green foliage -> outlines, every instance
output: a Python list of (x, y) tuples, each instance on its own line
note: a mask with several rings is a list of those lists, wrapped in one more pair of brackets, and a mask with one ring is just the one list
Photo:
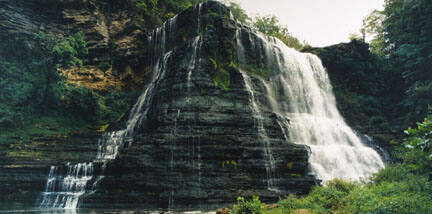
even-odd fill
[[(82, 33), (77, 33), (63, 40), (51, 34), (39, 33), (34, 35), (33, 41), (22, 41), (21, 38), (4, 38), (6, 42), (2, 42), (2, 46), (0, 49), (0, 89), (2, 92), (0, 95), (0, 101), (4, 106), (1, 119), (3, 125), (7, 124), (15, 126), (23, 123), (26, 115), (45, 114), (60, 107), (66, 90), (65, 79), (60, 73), (58, 69), (76, 65), (81, 67), (82, 63), (82, 57), (86, 56), (88, 52), (84, 38)], [(11, 49), (16, 50), (11, 54)], [(16, 118), (12, 123), (11, 118)]]
[(215, 74), (213, 75), (213, 79), (215, 86), (219, 86), (223, 88), (224, 90), (228, 90), (230, 86), (230, 75), (229, 71), (226, 70), (222, 68), (219, 68)]
[(341, 180), (335, 180), (331, 181), (324, 187), (319, 186), (314, 188), (306, 197), (297, 198), (293, 194), (279, 202), (280, 208), (278, 208), (280, 212), (271, 212), (274, 213), (290, 213), (296, 210), (304, 209), (311, 213), (430, 213), (432, 210), (432, 200), (431, 195), (432, 187), (425, 177), (401, 173), (406, 173), (406, 171), (398, 166), (380, 173), (375, 179), (375, 183), (367, 184), (363, 186), (358, 184)]
[(398, 88), (401, 88), (406, 91), (406, 96), (402, 102), (409, 111), (407, 117), (408, 123), (422, 119), (426, 115), (428, 106), (432, 104), (432, 73), (430, 70), (432, 63), (432, 54), (429, 53), (432, 48), (432, 14), (432, 3), (428, 0), (412, 0), (408, 1), (398, 0), (385, 0), (385, 7), (383, 11), (373, 11), (364, 21), (362, 32), (372, 38), (370, 42), (371, 51), (378, 56), (389, 59), (388, 67), (390, 67), (394, 76), (398, 76), (403, 78), (405, 84), (398, 84)]
[(418, 122), (416, 128), (409, 128), (404, 132), (407, 136), (404, 140), (404, 145), (407, 150), (404, 157), (404, 163), (412, 170), (417, 173), (430, 173), (432, 170), (432, 116), (430, 115), (422, 122)]
[(229, 8), (235, 19), (240, 22), (246, 25), (250, 25), (252, 20), (246, 13), (247, 12), (243, 9), (241, 7), (238, 3), (231, 1), (224, 1), (225, 4), (228, 5)]
[(253, 27), (257, 30), (265, 34), (266, 35), (275, 37), (279, 39), (289, 47), (295, 48), (295, 49), (299, 50), (303, 48), (306, 44), (303, 43), (299, 41), (296, 37), (292, 36), (287, 27), (282, 25), (279, 23), (279, 19), (275, 16), (267, 15), (269, 16), (265, 16), (261, 17), (259, 16), (254, 19), (256, 19), (253, 24)]
[(432, 201), (430, 195), (430, 185), (424, 178), (418, 177), (413, 177), (411, 178), (405, 179), (401, 182), (383, 182), (379, 184), (374, 184), (352, 191), (345, 199), (345, 205), (339, 209), (342, 213), (414, 213), (430, 213), (432, 210)]
[(259, 197), (255, 196), (250, 200), (246, 200), (242, 197), (237, 198), (237, 204), (234, 205), (232, 211), (229, 213), (232, 214), (264, 214), (266, 209), (266, 205), (259, 200)]
[(100, 62), (98, 66), (98, 68), (105, 72), (106, 71), (110, 69), (111, 68), (111, 64), (108, 62)]
[(230, 10), (236, 20), (246, 25), (250, 25), (251, 26), (262, 33), (268, 36), (276, 37), (288, 46), (299, 50), (309, 45), (305, 42), (301, 42), (295, 37), (290, 33), (287, 27), (280, 24), (279, 20), (276, 16), (272, 15), (262, 16), (257, 16), (253, 18), (249, 17), (244, 9), (242, 9), (240, 5), (236, 2), (231, 0), (222, 0), (222, 2), (226, 4)]
[[(64, 92), (62, 106), (65, 113), (70, 114), (77, 117), (81, 117), (87, 120), (91, 121), (97, 119), (100, 113), (100, 96), (91, 90), (87, 88), (83, 87), (78, 87), (76, 88), (72, 87), (68, 87), (66, 91)], [(82, 116), (85, 115), (85, 117)]]
[(340, 179), (336, 179), (328, 182), (327, 186), (318, 186), (314, 187), (307, 197), (299, 198), (293, 195), (291, 195), (287, 198), (279, 202), (281, 209), (284, 213), (289, 213), (295, 210), (300, 209), (305, 209), (313, 211), (315, 213), (329, 213), (332, 211), (339, 209), (339, 207), (343, 205), (343, 199), (347, 196), (353, 191), (360, 187), (356, 183), (345, 181)]
[[(108, 114), (102, 97), (89, 89), (72, 85), (66, 83), (66, 79), (59, 71), (60, 68), (67, 68), (71, 66), (81, 66), (83, 63), (83, 58), (87, 56), (88, 52), (84, 38), (82, 33), (77, 33), (65, 39), (61, 39), (51, 34), (39, 33), (34, 35), (33, 41), (22, 41), (21, 38), (5, 38), (10, 41), (2, 43), (0, 50), (0, 91), (1, 89), (0, 98), (1, 107), (0, 114), (0, 126), (9, 128), (20, 127), (40, 117), (48, 116), (57, 117), (68, 117), (73, 120), (100, 121), (104, 116)], [(12, 48), (18, 50), (12, 54), (6, 50), (11, 50)]]
[[(384, 130), (389, 127), (388, 119), (382, 116), (373, 116), (369, 118), (368, 122), (368, 126), (371, 127), (377, 128), (383, 130)], [(370, 108), (368, 107), (364, 108), (366, 109), (366, 110)]]
[(420, 117), (424, 116), (428, 108), (428, 107), (432, 105), (432, 80), (430, 79), (426, 79), (423, 81), (417, 81), (410, 86), (406, 91), (407, 98), (404, 101), (405, 106), (406, 106), (410, 108), (410, 112), (408, 116), (408, 121), (412, 121), (420, 119)]
[(105, 124), (106, 123), (112, 121), (116, 121), (120, 119), (130, 108), (136, 101), (137, 97), (140, 95), (140, 91), (134, 92), (123, 92), (115, 90), (111, 90), (109, 94), (105, 96), (103, 102), (103, 106), (101, 114), (101, 118)]
[(167, 19), (171, 18), (175, 15), (186, 9), (199, 3), (205, 2), (207, 0), (128, 0), (124, 1), (112, 0), (97, 0), (97, 2), (101, 7), (108, 11), (113, 11), (119, 8), (126, 8), (135, 15), (136, 21), (149, 30), (155, 29), (156, 27), (160, 27)]
[(384, 33), (383, 24), (382, 24), (385, 19), (385, 17), (382, 11), (374, 10), (367, 17), (363, 19), (363, 26), (361, 30), (362, 36), (363, 41), (365, 41), (367, 36), (368, 37), (370, 38), (370, 51), (378, 56), (382, 57), (386, 55), (385, 50), (385, 38)]
[(131, 2), (134, 6), (134, 7), (138, 14), (139, 21), (140, 21), (149, 28), (153, 29), (156, 27), (160, 26), (163, 22), (184, 10), (192, 6), (205, 1), (206, 0), (131, 0)]
[(411, 172), (403, 165), (401, 164), (394, 164), (396, 165), (391, 165), (381, 170), (377, 173), (373, 175), (372, 179), (374, 183), (379, 184), (385, 182), (400, 182), (404, 180), (408, 177), (412, 176)]
[(209, 59), (212, 63), (215, 71), (213, 75), (213, 79), (215, 86), (220, 87), (225, 90), (229, 89), (231, 85), (231, 76), (230, 72), (234, 71), (236, 69), (236, 65), (232, 62), (228, 65), (224, 65), (224, 63), (219, 63), (214, 59), (210, 56)]

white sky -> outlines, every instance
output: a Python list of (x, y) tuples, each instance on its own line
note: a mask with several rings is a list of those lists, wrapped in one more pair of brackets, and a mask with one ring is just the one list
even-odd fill
[(252, 18), (256, 15), (266, 15), (271, 14), (277, 16), (282, 24), (287, 26), (289, 31), (301, 41), (305, 40), (313, 46), (325, 46), (342, 42), (348, 42), (350, 33), (357, 33), (361, 27), (363, 18), (375, 9), (383, 10), (384, 0), (236, 0), (247, 12)]

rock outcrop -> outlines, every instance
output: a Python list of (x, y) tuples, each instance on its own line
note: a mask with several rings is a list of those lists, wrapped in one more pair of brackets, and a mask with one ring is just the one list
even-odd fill
[[(109, 163), (104, 171), (104, 178), (98, 183), (96, 192), (80, 199), (80, 208), (126, 208), (183, 210), (198, 209), (214, 209), (235, 203), (237, 197), (259, 195), (264, 202), (275, 202), (282, 196), (292, 193), (306, 194), (316, 182), (315, 176), (310, 175), (308, 159), (310, 151), (307, 146), (288, 141), (285, 132), (278, 122), (279, 116), (269, 109), (270, 105), (264, 95), (267, 89), (261, 82), (266, 74), (257, 73), (246, 80), (238, 65), (237, 35), (239, 28), (249, 32), (250, 29), (236, 22), (227, 8), (218, 2), (211, 1), (199, 6), (191, 7), (166, 23), (163, 28), (156, 30), (149, 39), (145, 38), (145, 30), (136, 25), (131, 16), (124, 8), (118, 8), (118, 12), (111, 12), (109, 16), (92, 0), (65, 0), (64, 4), (38, 5), (36, 1), (24, 1), (0, 0), (0, 36), (22, 33), (30, 35), (42, 29), (66, 35), (77, 30), (83, 31), (88, 41), (90, 55), (88, 62), (93, 65), (116, 58), (123, 58), (124, 68), (139, 67), (148, 77), (141, 86), (146, 88), (156, 81), (143, 113), (145, 117), (134, 130), (134, 140), (131, 145), (123, 145), (118, 157)], [(43, 192), (50, 165), (68, 162), (89, 162), (96, 156), (97, 140), (92, 136), (84, 139), (73, 137), (68, 139), (80, 142), (69, 144), (56, 140), (45, 147), (45, 143), (31, 151), (35, 153), (47, 150), (53, 151), (36, 157), (32, 156), (27, 159), (18, 155), (16, 160), (8, 156), (2, 156), (6, 164), (0, 167), (2, 191), (10, 192), (18, 188), (22, 192), (0, 201), (15, 200), (0, 205), (9, 209), (35, 206), (38, 193)], [(251, 106), (251, 92), (248, 81), (255, 87), (253, 91), (258, 103), (263, 105), (259, 116)], [(148, 56), (137, 63), (145, 66), (136, 66), (134, 59), (139, 55)], [(31, 16), (44, 5), (48, 7), (35, 18)], [(264, 128), (266, 133), (265, 140), (261, 133)], [(73, 158), (67, 158), (66, 154), (72, 154)], [(149, 73), (150, 68), (156, 68)]]
[(87, 64), (97, 65), (101, 62), (109, 62), (114, 58), (120, 58), (125, 59), (132, 58), (140, 54), (144, 50), (142, 47), (148, 31), (136, 21), (133, 10), (128, 10), (130, 6), (127, 0), (108, 10), (102, 6), (98, 1), (90, 0), (41, 1), (25, 0), (0, 0), (0, 37), (5, 38), (16, 36), (31, 38), (34, 33), (42, 32), (51, 33), (61, 37), (65, 37), (77, 32), (83, 32), (88, 45), (89, 52), (89, 56)]
[[(117, 1), (114, 7), (100, 1), (92, 0), (76, 0), (54, 1), (46, 0), (42, 1), (30, 0), (0, 0), (0, 42), (9, 42), (10, 39), (20, 38), (21, 42), (32, 39), (35, 33), (51, 33), (60, 38), (65, 38), (77, 32), (82, 32), (85, 38), (89, 52), (88, 56), (83, 62), (91, 69), (85, 69), (87, 72), (96, 71), (91, 74), (96, 75), (103, 71), (97, 68), (101, 64), (110, 65), (112, 68), (111, 73), (103, 74), (103, 80), (108, 79), (109, 82), (114, 77), (117, 82), (123, 83), (127, 89), (132, 89), (140, 83), (145, 72), (137, 72), (137, 70), (143, 71), (138, 59), (143, 57), (146, 54), (147, 48), (146, 38), (149, 30), (144, 27), (142, 22), (137, 21), (137, 15), (130, 1)], [(84, 81), (91, 82), (93, 78), (89, 78)], [(68, 72), (73, 74), (73, 70)]]
[[(237, 62), (236, 33), (238, 28), (247, 28), (235, 22), (227, 8), (219, 3), (211, 1), (200, 6), (188, 9), (166, 23), (164, 27), (155, 31), (150, 41), (157, 41), (154, 56), (167, 58), (161, 69), (153, 72), (162, 72), (149, 99), (150, 105), (146, 110), (147, 116), (135, 130), (136, 135), (132, 145), (121, 150), (117, 159), (107, 166), (104, 178), (99, 184), (96, 193), (82, 199), (81, 207), (117, 208), (122, 207), (150, 209), (212, 209), (234, 203), (237, 197), (259, 195), (262, 200), (275, 202), (281, 196), (293, 193), (307, 193), (315, 182), (315, 178), (308, 174), (308, 150), (306, 146), (287, 142), (283, 132), (277, 121), (278, 116), (270, 111), (263, 111), (262, 123), (270, 143), (274, 162), (274, 175), (269, 175), (268, 155), (257, 126), (257, 120), (251, 107), (250, 93), (240, 70), (233, 65)], [(265, 103), (264, 93), (266, 89), (260, 82), (260, 78), (251, 76), (251, 80), (258, 87), (255, 95)], [(271, 178), (273, 185), (268, 185)]]

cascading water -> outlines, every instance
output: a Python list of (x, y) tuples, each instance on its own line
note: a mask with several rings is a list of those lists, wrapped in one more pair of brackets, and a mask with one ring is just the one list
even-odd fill
[[(43, 208), (49, 207), (56, 208), (72, 208), (77, 206), (79, 201), (79, 197), (86, 193), (86, 186), (88, 181), (92, 179), (93, 175), (93, 163), (81, 163), (73, 165), (68, 162), (65, 167), (51, 166), (46, 186), (45, 192), (42, 193), (43, 198), (39, 206)], [(63, 172), (64, 169), (67, 172)], [(67, 176), (62, 176), (65, 174)]]
[(263, 123), (263, 116), (255, 98), (254, 91), (250, 77), (243, 71), (240, 71), (244, 81), (247, 90), (249, 94), (250, 106), (254, 116), (256, 123), (255, 125), (257, 129), (259, 137), (264, 143), (264, 154), (266, 161), (265, 165), (267, 176), (267, 187), (269, 190), (278, 191), (274, 186), (275, 172), (275, 161), (271, 149), (269, 140), (265, 129)]
[[(262, 144), (262, 149), (267, 176), (267, 189), (278, 193), (278, 182), (275, 157), (279, 157), (269, 138), (273, 136), (264, 117), (270, 112), (276, 113), (280, 127), (284, 132), (287, 141), (308, 145), (311, 149), (310, 163), (313, 171), (317, 176), (325, 181), (335, 177), (342, 177), (356, 179), (367, 176), (384, 166), (376, 151), (363, 145), (355, 134), (345, 123), (337, 110), (334, 97), (328, 77), (318, 58), (310, 54), (303, 54), (287, 47), (278, 40), (253, 33), (245, 27), (238, 30), (236, 34), (238, 54), (240, 67), (245, 66), (241, 73), (249, 98), (249, 105), (254, 117), (256, 131)], [(102, 173), (108, 162), (116, 158), (122, 147), (131, 145), (136, 131), (146, 119), (156, 88), (165, 75), (171, 55), (167, 50), (173, 49), (174, 44), (168, 42), (180, 40), (175, 36), (177, 16), (165, 23), (163, 27), (156, 29), (149, 39), (149, 46), (153, 49), (151, 59), (153, 67), (149, 83), (130, 112), (125, 129), (106, 133), (100, 138), (97, 157), (89, 163), (68, 164), (64, 166), (51, 167), (45, 190), (41, 195), (40, 208), (77, 208), (81, 197), (93, 193), (97, 184), (103, 177)], [(201, 47), (206, 34), (190, 39), (191, 53), (184, 77), (187, 82), (187, 86), (186, 103), (192, 108), (194, 103), (193, 90), (193, 72), (200, 71)], [(201, 176), (206, 174), (201, 161), (208, 158), (201, 154), (206, 145), (204, 139), (201, 145), (200, 135), (192, 128), (197, 126), (189, 123), (189, 144), (192, 144), (191, 167), (197, 176), (199, 191), (201, 186), (209, 181)], [(177, 123), (183, 122), (183, 115), (190, 113), (191, 109), (181, 107), (175, 112), (173, 136), (182, 137), (180, 131), (177, 133)], [(263, 76), (251, 76), (246, 65), (259, 63), (259, 68), (265, 71)], [(175, 172), (176, 162), (175, 157), (176, 141), (172, 138), (170, 166), (166, 169)], [(169, 197), (169, 209), (173, 208), (177, 185), (173, 183), (173, 189), (168, 189)], [(198, 18), (197, 32), (200, 33), (201, 20)], [(261, 94), (266, 95), (267, 101), (261, 100)], [(199, 18), (201, 11), (201, 4), (197, 8)], [(251, 55), (255, 55), (253, 63), (249, 62)]]
[[(261, 60), (261, 71), (272, 72), (268, 77), (258, 77), (264, 86), (267, 102), (263, 103), (258, 103), (254, 100), (253, 91), (247, 72), (241, 71), (251, 98), (251, 105), (255, 115), (260, 115), (258, 105), (266, 107), (268, 111), (278, 114), (278, 122), (284, 132), (286, 140), (299, 144), (304, 144), (310, 146), (311, 152), (309, 161), (313, 172), (317, 177), (325, 182), (336, 177), (355, 180), (367, 177), (385, 166), (377, 152), (371, 148), (364, 145), (352, 129), (345, 123), (336, 106), (336, 102), (328, 76), (318, 56), (306, 53), (301, 53), (287, 46), (277, 39), (252, 32), (245, 28), (241, 28), (236, 32), (238, 56), (241, 67), (247, 67), (248, 64), (257, 63), (248, 61), (248, 57)], [(269, 163), (271, 163), (271, 150), (264, 149)], [(264, 139), (265, 147), (272, 148)], [(258, 121), (258, 130), (262, 126)], [(251, 53), (255, 56), (246, 55)]]
[(94, 193), (95, 187), (100, 180), (103, 179), (103, 175), (94, 176), (94, 165), (101, 164), (102, 172), (109, 161), (116, 158), (120, 149), (128, 143), (127, 147), (132, 143), (135, 129), (145, 120), (153, 95), (154, 88), (164, 76), (167, 68), (167, 63), (172, 52), (166, 52), (166, 35), (171, 31), (177, 17), (174, 18), (166, 22), (164, 26), (155, 30), (149, 40), (151, 46), (156, 51), (152, 60), (154, 63), (151, 81), (145, 89), (131, 110), (129, 117), (126, 123), (126, 128), (122, 130), (109, 132), (104, 133), (99, 140), (98, 152), (96, 158), (90, 163), (82, 163), (74, 164), (68, 163), (64, 166), (52, 166), (50, 170), (46, 184), (46, 190), (42, 192), (39, 201), (39, 208), (51, 208), (76, 209), (79, 205), (79, 201), (82, 196)]
[(202, 45), (202, 41), (200, 36), (196, 36), (192, 43), (193, 51), (190, 61), (190, 62), (187, 68), (188, 69), (187, 78), (187, 95), (186, 102), (189, 103), (191, 102), (190, 93), (191, 95), (192, 80), (191, 82), (192, 74), (193, 70), (196, 68), (198, 55), (199, 51), (200, 50)]

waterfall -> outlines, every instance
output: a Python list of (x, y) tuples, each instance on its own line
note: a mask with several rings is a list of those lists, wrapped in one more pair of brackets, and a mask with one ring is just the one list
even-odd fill
[[(242, 27), (237, 30), (237, 48), (240, 67), (246, 67), (241, 72), (251, 99), (251, 105), (255, 115), (260, 115), (258, 106), (278, 115), (278, 123), (283, 131), (287, 141), (308, 146), (311, 150), (309, 161), (312, 172), (317, 177), (325, 182), (334, 178), (341, 178), (355, 180), (367, 177), (385, 166), (377, 152), (364, 144), (352, 129), (345, 123), (336, 106), (336, 101), (328, 75), (321, 62), (317, 56), (307, 53), (301, 53), (287, 46), (277, 39), (259, 34)], [(255, 75), (261, 81), (267, 101), (262, 103), (255, 103), (249, 75), (253, 75), (246, 69), (253, 63), (265, 74), (261, 76)], [(271, 163), (271, 149), (265, 149), (266, 161)], [(263, 139), (265, 147), (271, 148), (267, 141)], [(258, 130), (263, 125), (258, 121)], [(271, 173), (275, 169), (270, 168)]]
[(191, 102), (191, 96), (190, 98), (192, 84), (192, 80), (191, 82), (193, 70), (197, 67), (197, 57), (202, 46), (202, 40), (200, 36), (198, 36), (193, 40), (192, 45), (193, 50), (192, 55), (187, 68), (188, 72), (187, 73), (187, 95), (186, 102), (189, 103)]
[[(73, 165), (74, 164), (67, 163), (65, 167), (51, 166), (46, 185), (45, 192), (42, 193), (43, 197), (39, 207), (49, 207), (58, 208), (62, 207), (69, 208), (76, 207), (79, 201), (79, 197), (86, 193), (86, 185), (89, 180), (92, 179), (93, 171), (93, 163), (81, 163)], [(62, 172), (62, 170), (66, 170), (66, 173)]]
[(101, 165), (102, 173), (105, 168), (107, 163), (116, 158), (120, 149), (125, 146), (131, 146), (136, 128), (139, 127), (146, 118), (153, 96), (154, 90), (161, 79), (163, 79), (167, 69), (167, 64), (172, 52), (166, 52), (167, 37), (175, 25), (176, 17), (167, 21), (162, 27), (155, 30), (149, 40), (150, 45), (155, 51), (153, 58), (152, 56), (153, 68), (151, 81), (140, 96), (130, 112), (125, 129), (121, 130), (104, 133), (98, 141), (98, 150), (96, 158), (90, 163), (80, 163), (74, 164), (68, 163), (64, 166), (52, 166), (47, 179), (45, 191), (41, 193), (38, 203), (38, 208), (51, 208), (76, 209), (79, 205), (79, 201), (82, 196), (93, 194), (96, 186), (99, 181), (103, 179), (103, 175), (94, 175), (93, 171), (96, 165)]
[(249, 76), (245, 72), (240, 70), (242, 76), (247, 90), (249, 94), (250, 106), (254, 117), (256, 122), (255, 127), (257, 128), (259, 139), (263, 141), (263, 146), (265, 161), (266, 161), (265, 165), (267, 176), (267, 187), (269, 190), (278, 191), (274, 186), (275, 172), (275, 160), (272, 153), (270, 143), (265, 129), (263, 123), (263, 115), (258, 105), (254, 94), (254, 90), (252, 86), (252, 82)]

